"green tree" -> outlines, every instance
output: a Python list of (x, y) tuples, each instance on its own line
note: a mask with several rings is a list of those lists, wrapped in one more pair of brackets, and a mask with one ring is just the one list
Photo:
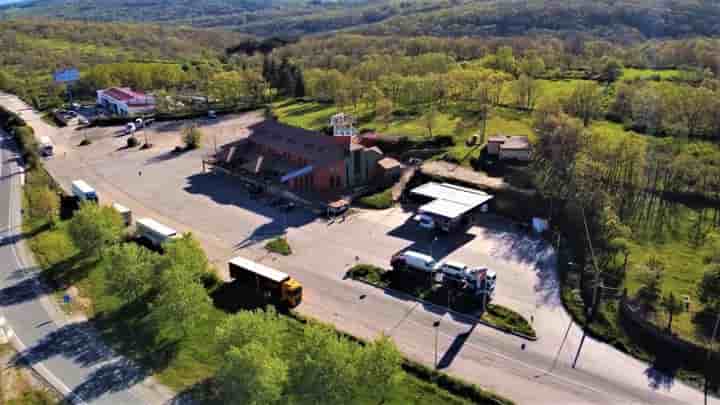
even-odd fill
[(622, 63), (618, 59), (607, 57), (603, 58), (601, 68), (599, 74), (601, 80), (609, 84), (615, 82), (622, 76), (623, 72), (623, 67)]
[(196, 126), (192, 126), (183, 130), (182, 137), (184, 143), (186, 148), (190, 150), (199, 148), (201, 146), (203, 137), (204, 135), (200, 129)]
[(699, 283), (697, 292), (700, 302), (708, 309), (714, 312), (720, 312), (720, 264), (711, 266), (704, 274), (703, 277)]
[(358, 362), (360, 346), (341, 337), (334, 331), (326, 327), (317, 325), (307, 325), (304, 329), (304, 335), (296, 350), (297, 355), (291, 375), (292, 393), (296, 404), (304, 405), (327, 404), (353, 404), (357, 402), (359, 390), (368, 389), (362, 386), (356, 378), (358, 369)]
[(367, 403), (374, 404), (383, 404), (394, 391), (398, 388), (402, 381), (402, 371), (401, 366), (402, 360), (402, 356), (392, 341), (388, 336), (384, 335), (363, 348), (360, 356), (358, 369), (359, 375), (357, 380), (363, 382), (363, 387), (366, 391), (363, 397), (367, 399)]
[(378, 100), (375, 108), (375, 112), (377, 117), (380, 121), (385, 123), (389, 122), (391, 116), (393, 111), (393, 106), (392, 102), (388, 99), (383, 97)]
[(587, 127), (593, 119), (601, 114), (601, 107), (602, 95), (599, 87), (595, 82), (580, 83), (575, 89), (569, 98), (566, 103), (566, 110), (572, 115), (582, 120), (584, 126)]
[(252, 342), (242, 347), (233, 347), (227, 352), (217, 377), (220, 384), (221, 391), (226, 403), (239, 403), (251, 405), (269, 405), (286, 403), (285, 394), (289, 380), (289, 366), (286, 360), (270, 352), (259, 342)]
[(75, 245), (85, 254), (92, 255), (100, 253), (104, 247), (117, 243), (122, 239), (124, 232), (124, 221), (118, 212), (109, 206), (101, 206), (95, 203), (87, 202), (82, 204), (80, 208), (69, 223), (69, 233)]
[(59, 217), (60, 203), (60, 199), (57, 193), (45, 186), (40, 187), (32, 187), (28, 193), (29, 207), (32, 217), (41, 218), (46, 221), (51, 225), (54, 225), (57, 221)]
[(162, 338), (180, 340), (189, 334), (198, 323), (206, 319), (212, 306), (211, 300), (201, 282), (193, 277), (183, 266), (175, 265), (161, 270), (158, 285), (160, 290), (157, 298), (152, 304), (152, 317), (158, 330), (158, 336)]
[(109, 249), (105, 256), (106, 266), (106, 275), (110, 290), (124, 299), (125, 301), (130, 302), (140, 298), (152, 288), (156, 277), (155, 267), (157, 264), (158, 258), (156, 254), (136, 244), (127, 243), (113, 246)]
[(539, 82), (530, 76), (523, 74), (514, 82), (514, 90), (518, 106), (528, 110), (533, 110), (539, 94)]
[(288, 328), (287, 321), (278, 314), (273, 307), (268, 307), (267, 310), (243, 311), (237, 313), (225, 319), (216, 329), (216, 338), (218, 350), (222, 353), (227, 352), (232, 346), (241, 347), (252, 342), (260, 342), (269, 351), (276, 351), (280, 350), (287, 338)]
[(433, 129), (437, 126), (438, 118), (438, 114), (437, 110), (433, 107), (431, 107), (423, 114), (422, 118), (422, 122), (425, 127), (428, 131), (429, 138), (433, 138)]
[(668, 316), (668, 324), (667, 328), (668, 332), (672, 332), (672, 324), (674, 315), (681, 314), (684, 310), (684, 306), (683, 302), (676, 297), (671, 291), (669, 294), (664, 297), (661, 303), (662, 308), (665, 310)]
[(649, 309), (653, 309), (660, 299), (662, 293), (661, 289), (664, 266), (656, 257), (652, 257), (648, 260), (646, 270), (640, 274), (639, 279), (641, 286), (637, 293), (638, 300), (644, 304)]
[(210, 271), (208, 259), (200, 244), (191, 233), (185, 233), (181, 237), (170, 240), (163, 245), (164, 253), (159, 265), (161, 269), (165, 268), (174, 267), (180, 268), (186, 274), (191, 278), (199, 281), (206, 272)]

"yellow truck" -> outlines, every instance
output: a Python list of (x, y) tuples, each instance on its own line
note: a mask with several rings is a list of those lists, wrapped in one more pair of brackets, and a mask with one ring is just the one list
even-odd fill
[(277, 305), (282, 305), (292, 309), (302, 302), (302, 285), (296, 280), (284, 273), (242, 257), (236, 257), (228, 262), (230, 277), (236, 281), (249, 286), (254, 286), (257, 292), (262, 295), (265, 299)]

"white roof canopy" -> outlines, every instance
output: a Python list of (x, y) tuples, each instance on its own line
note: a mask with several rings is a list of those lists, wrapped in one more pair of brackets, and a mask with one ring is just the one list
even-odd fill
[(484, 204), (493, 199), (493, 196), (482, 191), (468, 188), (446, 183), (441, 184), (433, 182), (430, 182), (413, 189), (411, 193), (435, 199), (435, 200), (421, 207), (419, 211), (425, 213), (432, 214), (452, 219), (456, 218)]

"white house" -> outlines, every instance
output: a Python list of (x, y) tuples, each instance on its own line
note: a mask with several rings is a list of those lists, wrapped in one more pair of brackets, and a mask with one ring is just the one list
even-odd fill
[(353, 136), (357, 135), (357, 131), (354, 127), (354, 119), (351, 115), (347, 114), (341, 112), (332, 116), (330, 122), (333, 129), (333, 136)]
[(129, 88), (124, 88), (114, 87), (97, 91), (97, 104), (105, 109), (114, 115), (125, 116), (154, 112), (155, 108), (155, 98), (144, 93), (135, 91)]

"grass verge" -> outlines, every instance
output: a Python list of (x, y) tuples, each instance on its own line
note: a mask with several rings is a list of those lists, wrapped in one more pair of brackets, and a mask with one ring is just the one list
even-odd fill
[(537, 337), (535, 330), (527, 320), (520, 314), (508, 308), (499, 305), (489, 304), (486, 311), (482, 310), (482, 299), (474, 295), (452, 292), (443, 287), (438, 288), (423, 277), (415, 277), (412, 272), (398, 271), (389, 271), (376, 266), (365, 264), (357, 264), (347, 271), (347, 275), (351, 278), (364, 281), (375, 286), (402, 291), (416, 297), (440, 306), (444, 306), (459, 312), (478, 317), (482, 321), (504, 331), (526, 336), (533, 339)]
[(392, 207), (393, 203), (392, 192), (392, 187), (378, 193), (360, 198), (358, 201), (363, 206), (374, 209), (386, 209)]
[(282, 237), (279, 237), (272, 240), (265, 245), (265, 249), (271, 252), (283, 255), (283, 256), (287, 256), (291, 254), (292, 250), (286, 238)]

